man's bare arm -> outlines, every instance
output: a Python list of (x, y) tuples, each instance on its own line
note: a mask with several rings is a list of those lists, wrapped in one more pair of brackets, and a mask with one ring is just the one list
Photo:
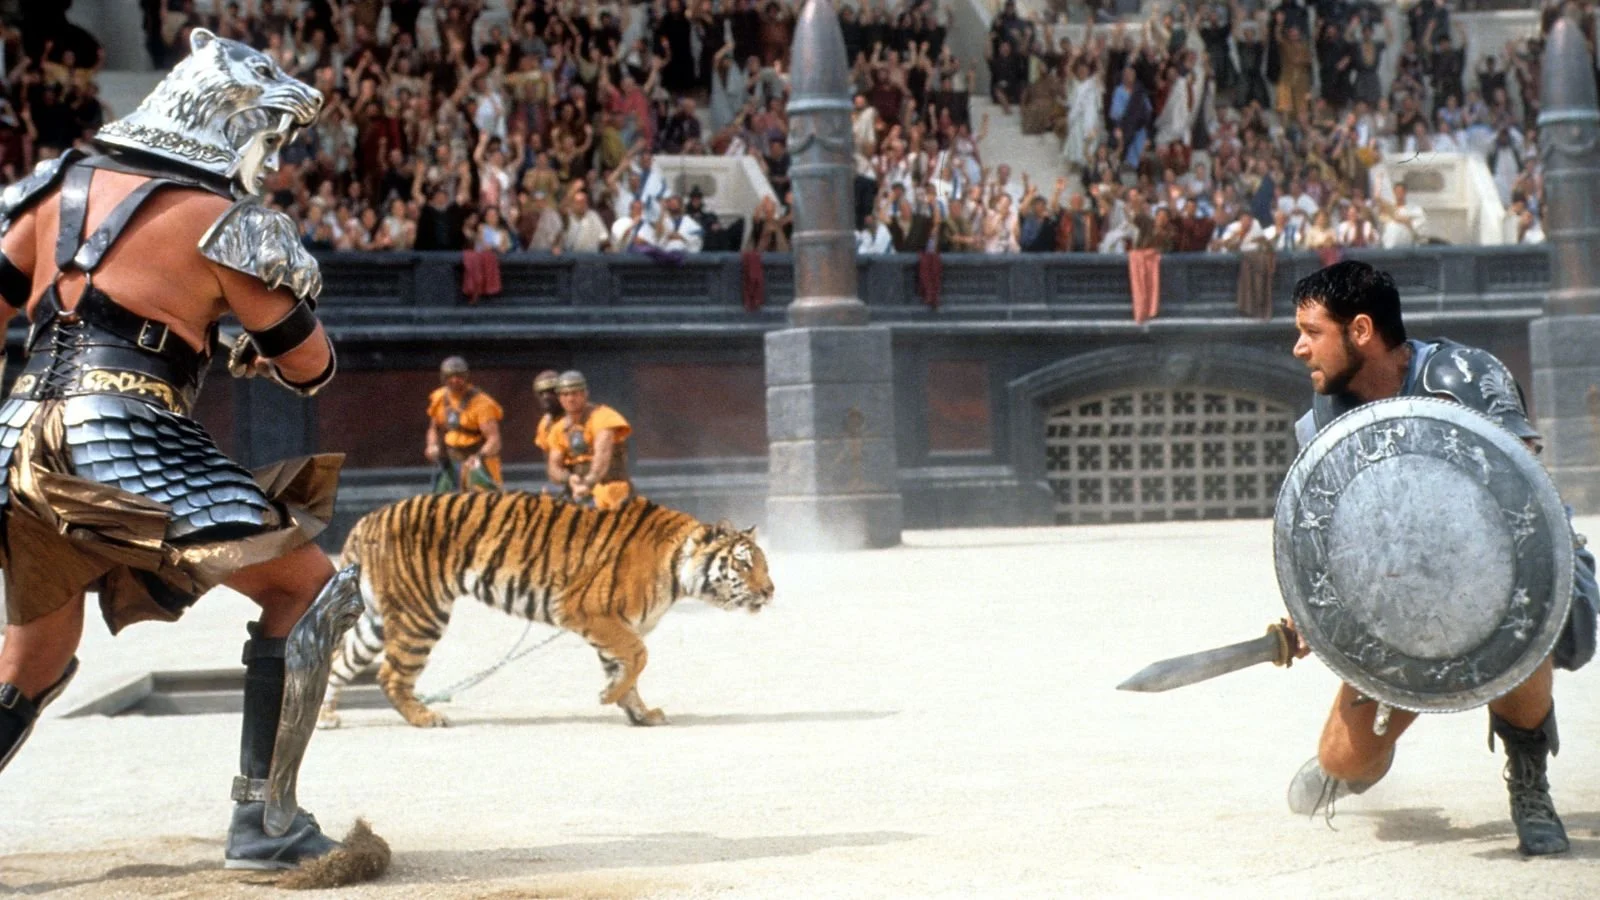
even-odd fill
[(551, 446), (547, 452), (547, 477), (550, 482), (564, 485), (568, 483), (570, 474), (562, 463), (562, 451), (552, 442)]
[(425, 433), (425, 447), (424, 456), (431, 462), (438, 462), (442, 452), (437, 428), (431, 420)]
[(0, 261), (0, 299), (4, 304), (0, 309), (0, 323), (8, 321), (25, 307), (33, 295), (33, 278), (35, 273), (36, 255), (35, 215), (30, 211), (13, 223), (0, 244), (0, 253), (4, 253), (4, 261)]
[[(272, 289), (253, 276), (218, 265), (214, 267), (225, 301), (248, 333), (265, 332), (294, 313), (299, 301), (285, 288)], [(292, 347), (275, 354), (263, 352), (263, 356), (275, 364), (282, 378), (291, 384), (308, 384), (323, 376), (333, 361), (333, 351), (322, 325), (318, 321), (306, 337)]]
[(481, 422), (479, 427), (485, 438), (484, 444), (478, 455), (484, 458), (496, 457), (500, 455), (502, 447), (502, 440), (498, 421), (490, 419)]
[(584, 480), (591, 486), (597, 484), (610, 467), (615, 441), (615, 429), (606, 428), (598, 431), (595, 438), (594, 453), (589, 472)]

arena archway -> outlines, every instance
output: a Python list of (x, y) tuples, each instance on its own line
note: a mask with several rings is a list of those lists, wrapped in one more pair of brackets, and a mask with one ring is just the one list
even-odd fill
[(1018, 429), (1013, 444), (1018, 470), (1047, 483), (1054, 498), (1056, 522), (1068, 524), (1271, 516), (1283, 475), (1296, 454), (1292, 423), (1309, 405), (1309, 384), (1302, 366), (1286, 354), (1268, 353), (1245, 346), (1126, 347), (1101, 350), (1062, 360), (1010, 384)]

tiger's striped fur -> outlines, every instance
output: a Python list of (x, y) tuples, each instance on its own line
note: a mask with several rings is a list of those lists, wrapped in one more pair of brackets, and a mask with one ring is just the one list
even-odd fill
[(377, 662), (377, 683), (400, 714), (413, 726), (425, 727), (449, 724), (420, 701), (413, 690), (434, 645), (442, 637), (456, 601), (470, 597), (512, 615), (550, 624), (579, 634), (596, 649), (609, 679), (600, 702), (619, 705), (634, 724), (653, 725), (666, 721), (659, 710), (646, 707), (635, 685), (648, 656), (643, 639), (676, 600), (693, 597), (723, 608), (757, 611), (774, 595), (765, 557), (750, 532), (703, 524), (691, 516), (636, 498), (615, 511), (601, 511), (530, 493), (473, 492), (416, 496), (364, 515), (345, 540), (343, 564), (359, 563), (365, 611), (336, 652), (320, 725), (337, 726), (337, 690)]

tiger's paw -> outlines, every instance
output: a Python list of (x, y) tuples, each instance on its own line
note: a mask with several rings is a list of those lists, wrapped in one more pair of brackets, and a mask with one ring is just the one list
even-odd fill
[(315, 727), (319, 730), (330, 730), (339, 728), (343, 722), (337, 713), (325, 711), (320, 713)]
[(646, 709), (636, 710), (624, 708), (631, 725), (644, 727), (664, 725), (668, 724), (668, 720), (660, 709)]
[(601, 705), (621, 705), (624, 699), (630, 692), (619, 690), (613, 686), (601, 691), (599, 695), (599, 701)]
[(402, 711), (402, 715), (410, 725), (420, 728), (439, 728), (450, 727), (451, 723), (446, 717), (423, 707), (416, 710), (408, 711)]

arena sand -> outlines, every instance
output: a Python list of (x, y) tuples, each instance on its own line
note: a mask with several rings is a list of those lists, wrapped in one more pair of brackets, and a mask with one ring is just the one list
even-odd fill
[[(1263, 667), (1165, 695), (1125, 695), (1112, 686), (1150, 660), (1255, 636), (1282, 614), (1270, 561), (1270, 524), (1255, 522), (913, 533), (894, 551), (774, 558), (777, 601), (756, 617), (689, 604), (669, 613), (652, 639), (641, 693), (672, 720), (662, 729), (629, 728), (620, 711), (596, 705), (602, 677), (592, 651), (567, 635), (440, 708), (455, 728), (412, 730), (391, 709), (346, 710), (344, 729), (317, 735), (301, 778), (301, 798), (334, 834), (364, 814), (395, 849), (392, 871), (379, 883), (329, 893), (339, 897), (765, 898), (1348, 897), (1594, 897), (1600, 873), (1600, 666), (1557, 678), (1563, 749), (1551, 768), (1555, 794), (1574, 842), (1570, 857), (1522, 862), (1516, 855), (1498, 754), (1487, 750), (1484, 712), (1425, 718), (1406, 737), (1392, 775), (1367, 795), (1341, 803), (1332, 822), (1290, 816), (1282, 799), (1289, 776), (1311, 753), (1336, 680), (1313, 659), (1286, 671)], [(263, 897), (263, 877), (220, 870), (221, 844), (237, 750), (237, 716), (62, 718), (58, 715), (146, 670), (236, 666), (248, 603), (219, 593), (175, 626), (140, 625), (113, 641), (94, 623), (83, 646), (84, 672), (0, 781), (0, 894), (82, 897)], [(514, 643), (524, 625), (481, 607), (462, 607), (422, 681), (434, 691), (492, 662)]]

